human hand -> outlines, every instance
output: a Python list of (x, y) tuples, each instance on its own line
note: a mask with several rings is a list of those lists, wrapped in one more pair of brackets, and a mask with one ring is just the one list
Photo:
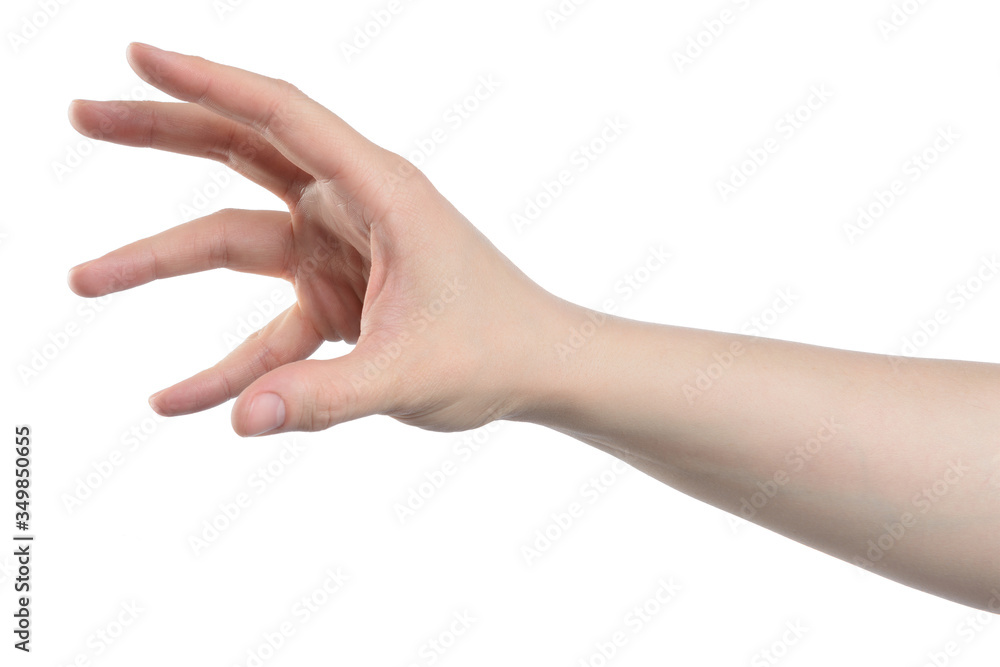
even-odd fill
[[(289, 211), (223, 210), (131, 244), (73, 268), (67, 280), (75, 293), (93, 298), (165, 278), (221, 267), (286, 279), (293, 284), (298, 301), (217, 364), (150, 397), (150, 405), (168, 417), (205, 410), (238, 396), (232, 412), (232, 426), (239, 435), (320, 429), (363, 416), (381, 413), (432, 430), (463, 430), (518, 414), (536, 381), (532, 376), (552, 353), (544, 332), (557, 333), (556, 314), (572, 307), (541, 289), (516, 268), (405, 159), (377, 146), (289, 83), (193, 57), (132, 43), (127, 54), (131, 67), (146, 81), (183, 103), (73, 101), (70, 120), (78, 131), (93, 138), (131, 146), (144, 146), (218, 160), (280, 197)], [(357, 343), (352, 352), (333, 360), (307, 360), (324, 340)]]

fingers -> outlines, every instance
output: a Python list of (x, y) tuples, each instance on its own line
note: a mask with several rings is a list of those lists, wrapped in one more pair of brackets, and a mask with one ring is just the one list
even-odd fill
[(71, 269), (68, 279), (71, 289), (80, 296), (95, 297), (132, 288), (155, 280), (218, 268), (225, 268), (275, 277), (286, 277), (291, 242), (289, 214), (275, 211), (250, 211), (226, 209), (172, 228), (161, 233), (135, 242)]
[(178, 99), (197, 103), (217, 113), (248, 125), (259, 133), (295, 164), (319, 179), (350, 179), (358, 177), (358, 165), (379, 157), (380, 149), (366, 139), (336, 115), (286, 82), (200, 58), (161, 50), (144, 44), (132, 43), (127, 52), (129, 63), (139, 76), (152, 85)]
[(74, 100), (69, 109), (70, 122), (80, 133), (92, 138), (129, 146), (147, 147), (219, 161), (280, 197), (287, 203), (292, 203), (311, 176), (292, 163), (255, 131), (243, 124), (218, 115), (195, 104), (185, 103), (97, 101)]
[(285, 364), (307, 358), (322, 344), (323, 339), (302, 313), (298, 304), (294, 304), (249, 338), (216, 365), (151, 396), (149, 400), (150, 406), (158, 413), (165, 416), (176, 416), (209, 409), (237, 396), (257, 378)]
[(233, 407), (232, 422), (234, 430), (242, 437), (289, 431), (315, 431), (365, 416), (384, 413), (388, 408), (388, 388), (392, 385), (356, 348), (352, 353), (330, 360), (306, 360), (287, 364), (259, 378), (240, 395)]

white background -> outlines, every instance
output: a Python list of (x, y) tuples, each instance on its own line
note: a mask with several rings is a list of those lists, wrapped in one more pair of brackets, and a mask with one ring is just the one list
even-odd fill
[[(65, 272), (77, 263), (221, 207), (281, 207), (277, 200), (214, 163), (147, 150), (95, 144), (74, 133), (65, 116), (71, 99), (166, 99), (134, 76), (123, 57), (128, 41), (143, 41), (290, 80), (378, 142), (421, 163), (439, 189), (530, 276), (560, 296), (595, 308), (610, 295), (629, 318), (737, 332), (753, 317), (768, 317), (767, 336), (880, 353), (900, 353), (910, 339), (913, 355), (996, 361), (1000, 287), (987, 282), (960, 309), (954, 295), (1000, 247), (997, 210), (998, 92), (997, 2), (928, 2), (887, 36), (878, 24), (894, 12), (889, 0), (654, 3), (590, 0), (554, 27), (545, 15), (552, 2), (404, 1), (400, 13), (350, 62), (341, 49), (387, 2), (245, 1), (233, 7), (209, 0), (50, 2), (7, 0), (3, 20), (4, 202), (0, 246), (4, 307), (3, 430), (27, 423), (34, 429), (34, 651), (27, 657), (11, 649), (11, 549), (2, 548), (4, 665), (247, 665), (285, 621), (295, 631), (275, 653), (264, 647), (265, 665), (844, 665), (997, 664), (1000, 623), (974, 611), (883, 579), (693, 500), (635, 471), (614, 474), (610, 457), (542, 427), (502, 423), (474, 435), (427, 433), (378, 417), (313, 434), (243, 440), (231, 432), (228, 405), (195, 416), (158, 420), (147, 406), (146, 396), (216, 362), (241, 323), (289, 305), (290, 288), (269, 279), (222, 271), (159, 282), (96, 303), (78, 298), (66, 287)], [(516, 230), (511, 218), (567, 167), (574, 182), (526, 228)], [(780, 148), (725, 202), (717, 185), (772, 136)], [(907, 190), (852, 243), (844, 228), (898, 177)], [(610, 118), (628, 127), (584, 173), (571, 160)], [(458, 470), (405, 522), (396, 508), (449, 459)], [(584, 513), (530, 564), (522, 550), (576, 501)], [(242, 492), (253, 501), (198, 554), (190, 543)], [(350, 579), (307, 619), (294, 606), (339, 568)], [(445, 115), (490, 75), (501, 85), (457, 128)], [(904, 169), (949, 126), (959, 139), (914, 181)], [(790, 137), (778, 126), (818, 85), (833, 93)], [(12, 519), (13, 447), (4, 446), (0, 466), (3, 527)], [(663, 579), (680, 590), (639, 624), (629, 613), (655, 596)], [(640, 271), (653, 246), (672, 253), (667, 266), (650, 274)], [(447, 137), (425, 160), (412, 152), (439, 126)], [(794, 306), (774, 320), (768, 310), (781, 289), (794, 294)], [(620, 630), (627, 641), (608, 661), (597, 648)], [(938, 309), (947, 317), (934, 336), (913, 336)], [(701, 31), (725, 9), (734, 18), (717, 37)], [(281, 473), (259, 494), (253, 475), (270, 464)], [(448, 635), (455, 613), (476, 619), (453, 643)], [(681, 68), (675, 57), (700, 37), (704, 52)], [(627, 274), (649, 279), (628, 298), (616, 286)], [(121, 633), (115, 622), (130, 603), (142, 609)], [(273, 463), (291, 441), (303, 449), (289, 465)], [(586, 484), (603, 473), (608, 484), (596, 497)], [(337, 343), (319, 352), (334, 357), (348, 348)], [(80, 327), (76, 336), (60, 338), (68, 323)], [(118, 635), (110, 645), (97, 638), (100, 630)], [(462, 441), (483, 442), (474, 456)]]

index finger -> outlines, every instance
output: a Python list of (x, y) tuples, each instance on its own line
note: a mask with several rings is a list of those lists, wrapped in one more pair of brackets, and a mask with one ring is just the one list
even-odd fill
[(139, 76), (152, 85), (176, 98), (197, 104), (249, 126), (257, 131), (291, 161), (319, 180), (330, 179), (361, 182), (366, 175), (359, 173), (358, 165), (379, 158), (382, 149), (360, 134), (338, 116), (307, 96), (290, 83), (241, 69), (216, 63), (203, 58), (166, 51), (141, 43), (131, 43), (127, 51), (129, 63)]

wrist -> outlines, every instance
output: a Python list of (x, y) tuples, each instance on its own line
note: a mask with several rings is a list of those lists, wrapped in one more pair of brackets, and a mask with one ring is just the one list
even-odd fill
[(536, 310), (531, 337), (519, 350), (521, 359), (518, 365), (522, 372), (517, 374), (510, 409), (504, 419), (534, 423), (557, 428), (571, 428), (575, 420), (573, 414), (590, 409), (595, 391), (605, 383), (599, 378), (607, 350), (617, 325), (611, 323), (618, 318), (568, 302), (547, 293), (548, 298), (541, 309)]

